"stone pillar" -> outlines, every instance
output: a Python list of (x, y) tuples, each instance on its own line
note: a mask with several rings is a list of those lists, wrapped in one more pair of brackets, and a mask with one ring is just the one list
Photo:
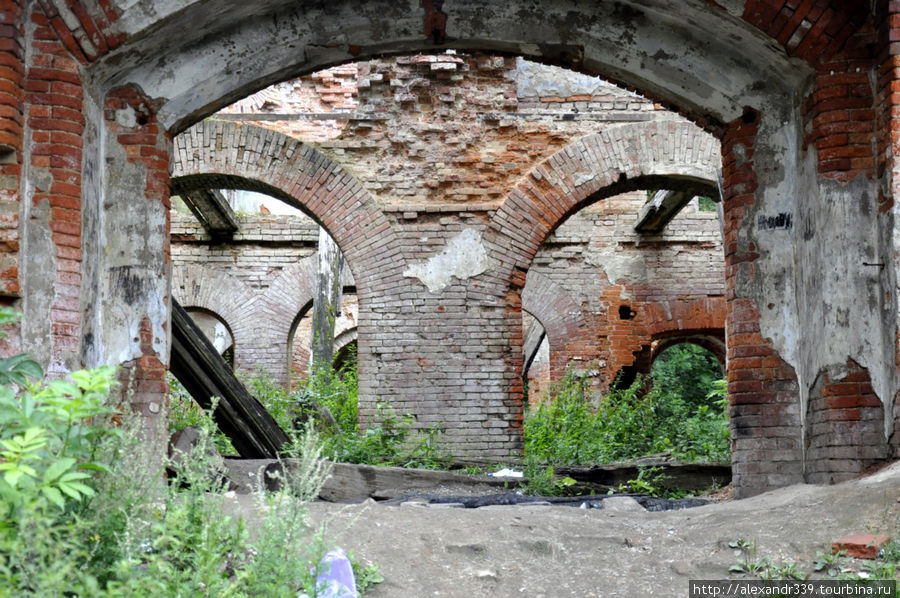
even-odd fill
[(897, 388), (896, 363), (897, 314), (893, 202), (877, 166), (879, 134), (876, 115), (879, 109), (879, 61), (873, 58), (874, 31), (861, 28), (847, 42), (844, 50), (819, 66), (807, 89), (799, 91), (795, 107), (769, 105), (758, 112), (749, 110), (727, 128), (723, 144), (724, 204), (726, 246), (728, 374), (732, 411), (733, 461), (736, 495), (740, 497), (795, 482), (832, 482), (854, 477), (889, 456), (888, 439), (893, 427), (892, 405)]
[(51, 377), (60, 377), (81, 366), (79, 347), (82, 333), (80, 303), (82, 276), (82, 186), (85, 125), (84, 113), (86, 104), (79, 63), (61, 41), (39, 3), (25, 3), (25, 45), (29, 50), (24, 57), (26, 94), (24, 105), (26, 121), (24, 125), (21, 164), (21, 254), (19, 284), (22, 288), (22, 345), (43, 364)]
[(337, 244), (324, 228), (320, 226), (318, 241), (318, 267), (315, 294), (313, 305), (313, 314), (311, 348), (311, 372), (321, 368), (327, 372), (332, 362), (335, 333), (335, 321), (340, 316), (342, 297), (342, 278), (344, 258)]

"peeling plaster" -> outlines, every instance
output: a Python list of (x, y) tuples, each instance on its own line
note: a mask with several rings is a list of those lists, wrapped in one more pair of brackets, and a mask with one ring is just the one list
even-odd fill
[(585, 261), (589, 264), (597, 267), (604, 271), (610, 284), (637, 284), (651, 282), (653, 277), (648, 271), (647, 254), (643, 252), (618, 250), (614, 245), (602, 248), (596, 252), (591, 252), (586, 255)]
[[(97, 218), (97, 225), (84, 240), (86, 260), (94, 261), (88, 288), (83, 290), (83, 302), (86, 320), (90, 321), (90, 345), (83, 348), (89, 366), (104, 364), (118, 365), (139, 358), (142, 354), (139, 332), (143, 318), (149, 318), (153, 335), (152, 344), (153, 350), (165, 364), (168, 360), (169, 278), (166, 250), (167, 236), (167, 214), (163, 203), (145, 197), (147, 171), (142, 165), (129, 161), (123, 147), (111, 135), (106, 125), (102, 122), (98, 125), (101, 141), (95, 161), (102, 166), (96, 177), (102, 181), (93, 205), (86, 209)], [(91, 118), (102, 118), (102, 110), (92, 110)]]
[(449, 285), (453, 277), (463, 280), (479, 275), (495, 267), (496, 261), (489, 258), (479, 231), (469, 228), (462, 231), (457, 235), (449, 240), (443, 250), (426, 261), (417, 263), (410, 266), (402, 274), (407, 277), (417, 278), (424, 283), (431, 293), (436, 293), (441, 291)]
[[(834, 381), (845, 376), (848, 357), (868, 370), (873, 389), (885, 407), (885, 435), (892, 433), (892, 402), (897, 389), (894, 370), (894, 346), (897, 323), (897, 308), (890, 299), (894, 283), (892, 268), (866, 267), (864, 263), (892, 263), (891, 227), (880, 218), (877, 203), (877, 183), (862, 176), (845, 183), (818, 177), (816, 148), (800, 149), (801, 120), (796, 111), (781, 114), (774, 105), (763, 108), (754, 156), (759, 185), (754, 206), (750, 206), (738, 234), (739, 253), (751, 252), (751, 243), (760, 256), (756, 261), (741, 264), (736, 277), (736, 295), (755, 299), (760, 315), (760, 331), (783, 360), (793, 367), (798, 377), (801, 433), (805, 439), (809, 393), (823, 372)], [(792, 227), (763, 227), (763, 219), (789, 214)]]
[[(756, 28), (739, 18), (740, 3), (723, 0), (725, 10), (710, 5), (706, 0), (684, 0), (675, 6), (667, 0), (624, 0), (612, 3), (565, 0), (537, 4), (524, 0), (486, 4), (480, 0), (455, 0), (448, 9), (448, 32), (458, 49), (518, 53), (571, 62), (575, 66), (614, 79), (681, 106), (686, 111), (727, 123), (741, 115), (744, 106), (760, 106), (770, 99), (789, 97), (811, 71), (803, 61), (787, 57), (781, 47)], [(435, 50), (434, 40), (423, 35), (423, 4), (418, 0), (374, 0), (363, 4), (347, 0), (299, 5), (282, 0), (248, 3), (235, 0), (181, 1), (163, 0), (161, 9), (148, 0), (130, 6), (116, 25), (134, 35), (132, 42), (92, 64), (87, 70), (94, 83), (103, 90), (134, 82), (153, 98), (170, 98), (159, 112), (160, 121), (173, 132), (233, 100), (288, 76), (316, 70), (327, 65), (389, 53)], [(196, 24), (185, 32), (185, 20)], [(572, 14), (582, 16), (573, 24)], [(207, 19), (209, 13), (222, 18)]]

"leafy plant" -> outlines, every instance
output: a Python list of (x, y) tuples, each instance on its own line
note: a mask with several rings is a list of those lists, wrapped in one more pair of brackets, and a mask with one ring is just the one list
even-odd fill
[(840, 572), (846, 551), (842, 550), (834, 554), (830, 550), (826, 552), (818, 551), (816, 558), (813, 562), (813, 570), (816, 572), (822, 572), (831, 577), (837, 576)]
[[(111, 405), (109, 395), (115, 384), (115, 369), (104, 367), (70, 374), (69, 379), (0, 386), (0, 594), (20, 597), (67, 596), (125, 597), (188, 596), (295, 596), (301, 592), (316, 596), (315, 567), (326, 550), (324, 528), (312, 529), (307, 522), (307, 503), (317, 495), (328, 469), (321, 457), (321, 441), (310, 425), (297, 440), (296, 466), (287, 467), (282, 491), (258, 495), (258, 523), (249, 531), (242, 520), (226, 515), (224, 479), (210, 474), (209, 451), (214, 428), (210, 414), (191, 415), (201, 432), (199, 447), (177, 462), (175, 483), (165, 485), (160, 462), (141, 463), (147, 447), (140, 443), (139, 422)], [(374, 584), (378, 570), (368, 569), (367, 581)]]
[(759, 576), (765, 573), (772, 565), (770, 557), (763, 557), (758, 560), (752, 560), (742, 559), (737, 563), (729, 567), (729, 572), (736, 573), (745, 573)]
[(385, 579), (381, 573), (378, 565), (370, 563), (364, 565), (356, 559), (351, 552), (348, 556), (351, 562), (357, 589), (360, 595), (365, 595), (378, 584), (384, 582)]
[[(189, 427), (200, 428), (206, 425), (207, 415), (191, 396), (181, 383), (172, 374), (167, 372), (169, 411), (169, 430), (170, 434)], [(221, 455), (234, 455), (238, 453), (226, 435), (216, 428), (212, 432), (212, 444)]]
[[(28, 354), (19, 354), (6, 358), (0, 358), (0, 385), (4, 386), (15, 385), (25, 387), (30, 380), (40, 380), (43, 376), (43, 371), (40, 365)], [(8, 336), (1, 328), (15, 323), (21, 318), (21, 314), (8, 306), (0, 306), (0, 339)]]

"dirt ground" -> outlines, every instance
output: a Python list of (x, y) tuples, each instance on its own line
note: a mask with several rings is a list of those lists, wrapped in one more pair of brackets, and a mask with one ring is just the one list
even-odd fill
[(792, 486), (747, 499), (682, 510), (656, 513), (552, 506), (494, 506), (471, 509), (409, 503), (392, 507), (370, 501), (355, 506), (321, 502), (312, 504), (312, 521), (327, 521), (334, 544), (354, 553), (359, 560), (377, 563), (385, 580), (367, 595), (373, 598), (476, 597), (601, 597), (688, 596), (688, 579), (726, 579), (729, 567), (741, 560), (727, 544), (742, 538), (756, 545), (756, 558), (768, 556), (777, 563), (799, 562), (799, 569), (810, 572), (817, 551), (830, 550), (830, 542), (852, 531), (870, 531), (894, 535), (897, 530), (900, 493), (900, 462), (869, 477), (830, 487)]

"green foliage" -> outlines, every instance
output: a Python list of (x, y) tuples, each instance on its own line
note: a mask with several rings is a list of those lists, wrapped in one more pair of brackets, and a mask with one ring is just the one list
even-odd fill
[(351, 436), (358, 433), (358, 378), (356, 353), (351, 351), (350, 355), (341, 368), (336, 371), (332, 368), (320, 366), (310, 368), (311, 374), (302, 384), (302, 391), (299, 398), (302, 408), (315, 412), (315, 406), (327, 409), (335, 420), (340, 435)]
[(712, 211), (716, 211), (716, 203), (712, 198), (705, 196), (698, 196), (699, 211), (704, 211), (708, 212)]
[(381, 573), (379, 566), (371, 563), (364, 565), (355, 559), (354, 554), (350, 553), (347, 555), (351, 562), (357, 589), (360, 595), (365, 595), (378, 584), (384, 582), (385, 579)]
[(76, 533), (91, 501), (96, 494), (96, 480), (109, 470), (108, 463), (102, 456), (109, 446), (118, 440), (120, 432), (108, 424), (116, 412), (104, 403), (114, 383), (114, 368), (104, 367), (96, 370), (73, 372), (68, 380), (55, 380), (48, 383), (26, 383), (22, 388), (0, 387), (0, 543), (0, 588), (10, 588), (13, 595), (56, 595), (58, 587), (80, 587), (96, 580), (92, 575), (80, 573), (79, 566), (88, 552)]
[[(201, 431), (200, 445), (177, 463), (177, 478), (166, 486), (159, 461), (140, 462), (146, 447), (139, 442), (138, 424), (108, 405), (116, 370), (104, 367), (89, 371), (73, 372), (68, 379), (0, 387), (0, 597), (82, 596), (144, 598), (163, 596), (260, 596), (293, 597), (301, 592), (316, 596), (315, 567), (327, 550), (323, 528), (312, 529), (307, 522), (307, 503), (315, 497), (329, 471), (321, 457), (321, 442), (311, 426), (304, 430), (297, 443), (297, 467), (288, 467), (283, 491), (258, 495), (257, 521), (251, 532), (241, 520), (227, 515), (224, 479), (209, 472), (216, 471), (209, 452), (214, 425), (209, 414), (189, 415)], [(378, 583), (377, 567), (363, 569), (365, 584)]]
[(532, 458), (526, 458), (523, 469), (523, 474), (525, 481), (521, 486), (521, 490), (524, 494), (536, 496), (558, 496), (565, 495), (569, 489), (577, 483), (572, 477), (556, 477), (553, 466), (547, 466)]
[[(169, 392), (169, 434), (190, 427), (200, 428), (206, 425), (207, 415), (191, 396), (184, 387), (170, 372), (166, 373)], [(212, 433), (212, 443), (221, 455), (234, 455), (238, 453), (226, 435), (216, 428)]]
[(338, 371), (320, 367), (311, 368), (312, 374), (304, 383), (302, 390), (296, 398), (297, 409), (304, 411), (311, 417), (318, 417), (319, 410), (326, 409), (334, 417), (335, 425), (323, 429), (324, 455), (334, 461), (428, 469), (441, 469), (449, 465), (450, 459), (441, 444), (442, 429), (435, 425), (423, 430), (414, 430), (415, 417), (409, 413), (400, 415), (386, 403), (378, 401), (376, 407), (376, 417), (368, 421), (364, 431), (360, 431), (358, 411), (358, 378), (356, 360), (352, 355)]
[(426, 469), (443, 469), (450, 463), (440, 444), (441, 431), (436, 425), (423, 431), (413, 431), (414, 416), (407, 414), (400, 416), (386, 403), (378, 402), (376, 419), (370, 422), (366, 429), (361, 434), (356, 426), (349, 431), (345, 428), (339, 428), (337, 432), (324, 435), (325, 455), (334, 460), (349, 463), (371, 464)]
[(627, 493), (642, 494), (655, 497), (671, 499), (685, 498), (688, 494), (686, 491), (671, 487), (667, 484), (668, 478), (662, 471), (662, 467), (639, 467), (638, 476), (619, 486), (618, 491)]
[[(548, 398), (526, 414), (523, 427), (526, 455), (539, 462), (560, 465), (586, 465), (619, 461), (664, 452), (686, 461), (729, 461), (730, 457), (728, 438), (727, 401), (724, 396), (724, 381), (718, 381), (718, 366), (713, 357), (691, 345), (671, 347), (658, 358), (653, 370), (651, 389), (645, 393), (646, 381), (639, 377), (629, 388), (612, 390), (597, 400), (592, 397), (587, 380), (570, 369)], [(634, 480), (638, 485), (645, 480)]]
[(592, 405), (588, 381), (570, 370), (557, 388), (553, 398), (542, 402), (528, 413), (523, 428), (526, 455), (543, 462), (561, 465), (572, 465), (604, 463), (635, 457), (654, 452), (657, 442), (655, 438), (656, 430), (644, 424), (653, 416), (653, 404), (642, 397), (640, 390), (643, 380), (638, 380), (628, 389), (614, 390), (602, 397), (598, 405)]
[[(16, 385), (24, 387), (28, 384), (29, 380), (37, 380), (43, 378), (43, 371), (40, 365), (27, 354), (18, 354), (7, 358), (0, 358), (0, 385), (5, 386)], [(15, 323), (21, 318), (21, 314), (9, 307), (0, 306), (0, 328)], [(8, 335), (0, 329), (0, 338), (4, 338)]]

